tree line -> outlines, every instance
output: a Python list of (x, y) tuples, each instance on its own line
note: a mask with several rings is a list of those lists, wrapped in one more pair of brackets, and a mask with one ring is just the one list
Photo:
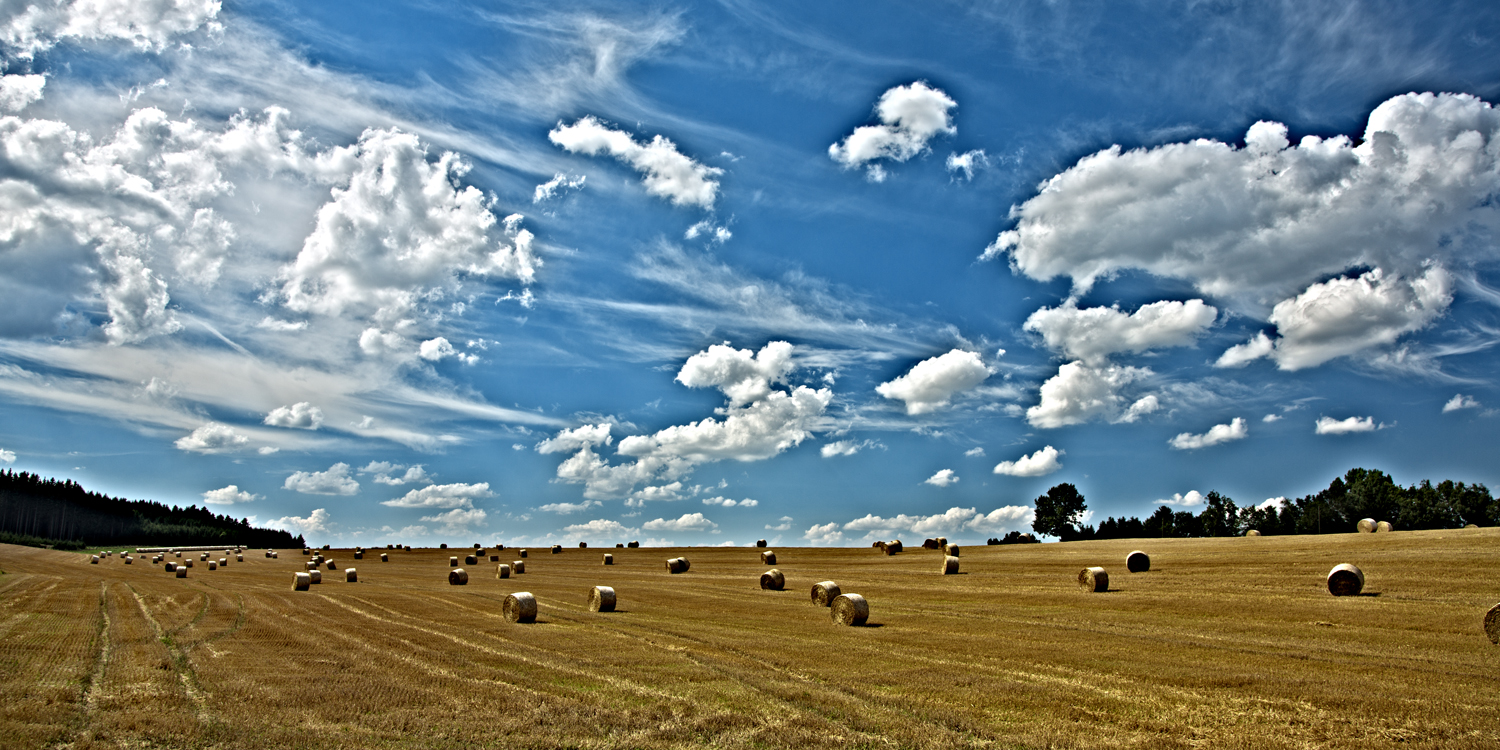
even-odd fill
[(71, 480), (45, 479), (29, 472), (0, 471), (0, 542), (67, 549), (119, 545), (156, 546), (242, 545), (247, 547), (298, 548), (305, 546), (303, 538), (281, 530), (252, 527), (247, 519), (237, 519), (195, 506), (179, 508), (152, 501), (115, 498), (87, 490)]
[[(1205, 496), (1203, 509), (1196, 514), (1163, 505), (1147, 518), (1110, 517), (1096, 526), (1080, 523), (1088, 505), (1075, 486), (1063, 482), (1036, 499), (1033, 531), (1064, 540), (1238, 536), (1252, 529), (1266, 535), (1338, 533), (1355, 532), (1358, 521), (1365, 518), (1390, 521), (1398, 530), (1459, 528), (1471, 524), (1482, 526), (1500, 525), (1500, 505), (1485, 485), (1444, 480), (1434, 485), (1429, 479), (1406, 488), (1396, 484), (1389, 475), (1377, 470), (1356, 468), (1335, 479), (1324, 490), (1276, 505), (1240, 507), (1230, 498), (1212, 490)], [(1001, 540), (990, 540), (995, 544), (1028, 541), (1018, 531)]]

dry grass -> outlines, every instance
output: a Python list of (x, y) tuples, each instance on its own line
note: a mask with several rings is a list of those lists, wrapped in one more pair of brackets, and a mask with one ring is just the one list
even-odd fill
[[(765, 569), (742, 549), (615, 549), (616, 565), (604, 568), (590, 555), (547, 556), (525, 582), (539, 604), (536, 624), (517, 628), (501, 616), (513, 583), (482, 576), (459, 588), (445, 584), (447, 551), (413, 550), (362, 572), (360, 585), (331, 584), (293, 593), (286, 578), (305, 558), (261, 559), (179, 580), (159, 567), (21, 547), (0, 547), (0, 746), (96, 748), (685, 748), (694, 747), (1045, 748), (1467, 748), (1500, 746), (1500, 649), (1485, 638), (1484, 617), (1500, 596), (1489, 575), (1500, 529), (1152, 542), (1153, 573), (1119, 578), (1105, 594), (1083, 595), (1072, 578), (1093, 561), (1122, 559), (1139, 541), (972, 547), (961, 576), (935, 576), (930, 555), (880, 556), (863, 549), (796, 549), (778, 567), (794, 592), (830, 578), (869, 600), (867, 627), (836, 628), (827, 609), (745, 585)], [(1334, 563), (1355, 562), (1367, 576), (1364, 596), (1331, 597), (1324, 581)], [(616, 613), (590, 614), (584, 594), (598, 584), (619, 592)], [(665, 576), (660, 559), (692, 552), (691, 576)]]

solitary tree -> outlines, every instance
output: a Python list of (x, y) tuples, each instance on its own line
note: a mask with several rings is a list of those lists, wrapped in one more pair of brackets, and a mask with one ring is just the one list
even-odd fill
[(1081, 520), (1087, 508), (1085, 499), (1073, 484), (1061, 483), (1049, 489), (1047, 493), (1035, 499), (1035, 519), (1032, 525), (1035, 532), (1052, 536), (1066, 541), (1077, 537), (1078, 533), (1077, 525)]

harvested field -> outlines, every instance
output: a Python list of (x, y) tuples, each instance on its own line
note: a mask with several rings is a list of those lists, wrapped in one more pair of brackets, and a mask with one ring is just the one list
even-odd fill
[[(259, 558), (179, 580), (157, 566), (125, 566), (117, 555), (90, 565), (88, 555), (0, 545), (0, 742), (13, 747), (589, 748), (724, 747), (1030, 747), (1463, 748), (1500, 746), (1500, 649), (1485, 636), (1484, 617), (1500, 596), (1488, 575), (1500, 529), (1151, 542), (1152, 574), (1118, 577), (1103, 594), (1085, 594), (1075, 580), (1081, 567), (1125, 557), (1140, 540), (969, 548), (960, 576), (934, 576), (937, 554), (917, 549), (891, 558), (861, 549), (799, 549), (778, 567), (795, 593), (829, 578), (870, 601), (865, 627), (839, 627), (805, 596), (763, 591), (754, 582), (765, 567), (742, 549), (615, 549), (616, 565), (603, 567), (596, 552), (570, 550), (536, 561), (524, 584), (539, 603), (536, 623), (520, 627), (502, 618), (501, 603), (518, 586), (486, 575), (449, 587), (445, 550), (400, 551), (350, 584), (330, 579), (299, 593), (287, 584), (303, 561)], [(1362, 596), (1330, 597), (1325, 576), (1340, 562), (1356, 563), (1367, 576)], [(587, 611), (594, 585), (618, 591), (620, 608), (605, 618)], [(691, 575), (669, 575), (660, 560), (681, 554), (694, 559)]]

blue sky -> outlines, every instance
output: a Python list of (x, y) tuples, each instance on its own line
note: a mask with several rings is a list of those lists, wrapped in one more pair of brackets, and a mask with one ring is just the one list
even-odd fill
[(0, 7), (0, 294), (0, 463), (122, 496), (201, 505), (334, 544), (575, 543), (866, 545), (874, 538), (944, 536), (970, 543), (1030, 526), (1031, 500), (1059, 481), (1077, 484), (1097, 519), (1195, 505), (1213, 488), (1245, 505), (1315, 492), (1353, 466), (1386, 469), (1401, 483), (1448, 478), (1497, 486), (1500, 172), (1500, 10), (1490, 4), (1346, 3), (829, 3), (792, 10), (769, 4), (492, 3), (68, 2)]

